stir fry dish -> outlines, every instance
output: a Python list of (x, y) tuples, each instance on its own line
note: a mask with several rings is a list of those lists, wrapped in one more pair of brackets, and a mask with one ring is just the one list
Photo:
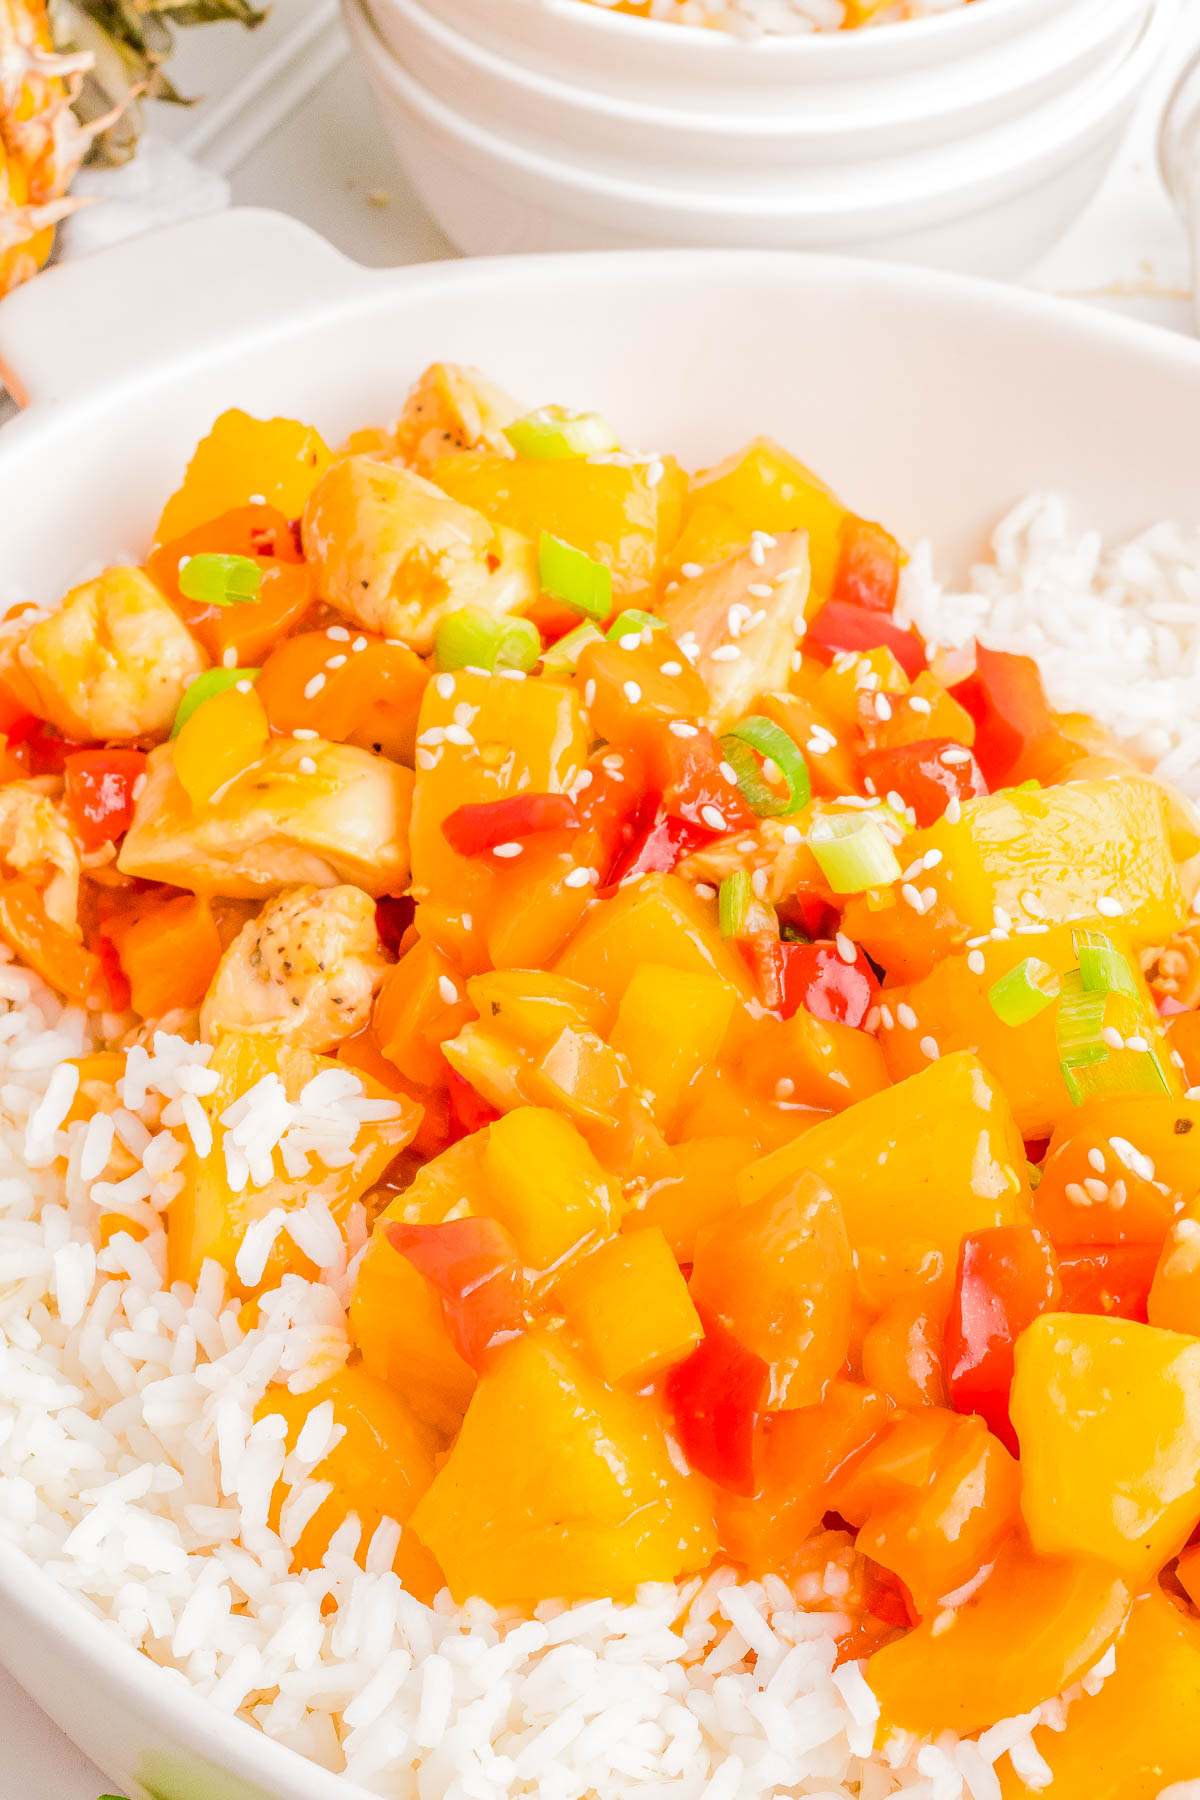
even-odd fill
[[(130, 1082), (166, 1034), (209, 1049), (163, 1120), (182, 1143), (178, 1188), (164, 1212), (170, 1281), (194, 1284), (216, 1263), (248, 1322), (288, 1275), (321, 1280), (324, 1244), (350, 1252), (349, 1357), (313, 1387), (274, 1387), (261, 1405), (293, 1450), (318, 1407), (335, 1422), (309, 1488), (295, 1566), (316, 1569), (345, 1520), (398, 1522), (395, 1568), (412, 1594), (516, 1607), (614, 1597), (726, 1564), (847, 1616), (841, 1658), (861, 1662), (888, 1732), (969, 1737), (1067, 1695), (1042, 1751), (1059, 1795), (1086, 1796), (1102, 1759), (1180, 1779), (1200, 1763), (1200, 924), (1200, 829), (1188, 800), (1133, 763), (1091, 718), (1054, 711), (1033, 660), (985, 648), (940, 652), (902, 620), (903, 549), (780, 446), (763, 438), (694, 476), (670, 456), (627, 452), (601, 416), (522, 408), (472, 370), (438, 365), (420, 379), (397, 422), (332, 449), (305, 423), (225, 412), (199, 446), (137, 566), (111, 567), (51, 607), (10, 614), (3, 637), (0, 933), (14, 955), (94, 1019), (95, 1050), (74, 1065), (71, 1119), (113, 1115), (126, 1175), (140, 1164), (127, 1128)], [(145, 1193), (114, 1187), (99, 1236), (147, 1230)]]

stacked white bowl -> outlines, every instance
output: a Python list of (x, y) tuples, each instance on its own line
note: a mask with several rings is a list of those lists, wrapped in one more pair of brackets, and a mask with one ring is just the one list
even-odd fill
[(1090, 198), (1116, 152), (1139, 94), (1169, 36), (1179, 0), (977, 0), (915, 20), (841, 32), (743, 36), (627, 15), (583, 0), (344, 0), (348, 24), (386, 128), (417, 192), (453, 242), (470, 254), (672, 245), (788, 247), (888, 256), (996, 275), (1016, 275), (1050, 245)]

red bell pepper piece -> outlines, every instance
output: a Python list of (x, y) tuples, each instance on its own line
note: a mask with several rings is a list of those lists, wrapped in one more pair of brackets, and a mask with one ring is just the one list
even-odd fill
[(649, 734), (647, 757), (647, 782), (661, 794), (662, 811), (674, 818), (683, 819), (705, 831), (708, 838), (757, 826), (758, 818), (723, 769), (724, 758), (717, 737), (705, 727), (689, 726), (690, 735), (681, 736), (665, 723)]
[(898, 626), (888, 614), (864, 605), (833, 599), (826, 603), (811, 622), (804, 646), (831, 655), (844, 651), (865, 652), (878, 647), (887, 647), (892, 652), (911, 681), (928, 665), (924, 643), (915, 629)]
[(58, 775), (63, 773), (66, 757), (87, 747), (80, 742), (63, 736), (47, 721), (28, 713), (11, 722), (7, 732), (7, 746), (28, 768), (31, 776)]
[(575, 804), (568, 795), (557, 793), (524, 793), (491, 802), (467, 804), (450, 813), (443, 822), (442, 830), (452, 849), (462, 856), (475, 856), (494, 850), (497, 846), (553, 830), (576, 828), (579, 822)]
[(670, 873), (682, 859), (694, 849), (712, 840), (712, 834), (684, 819), (668, 815), (652, 795), (645, 798), (624, 844), (611, 863), (599, 891), (602, 898), (614, 891), (622, 882), (647, 873)]
[(386, 1221), (383, 1228), (390, 1244), (440, 1293), (445, 1321), (458, 1353), (475, 1369), (482, 1369), (491, 1351), (523, 1330), (525, 1319), (524, 1273), (512, 1236), (495, 1220), (481, 1216), (428, 1225)]
[(919, 1616), (909, 1591), (903, 1581), (890, 1570), (868, 1558), (864, 1558), (866, 1583), (864, 1601), (867, 1612), (884, 1625), (908, 1629), (919, 1622)]
[(1056, 1303), (1060, 1291), (1053, 1249), (1045, 1235), (1027, 1226), (1001, 1226), (969, 1234), (962, 1241), (953, 1299), (945, 1330), (945, 1363), (951, 1403), (957, 1413), (977, 1413), (1016, 1456), (1020, 1452), (1009, 1414), (1015, 1340), (1033, 1319)]
[(1061, 1309), (1070, 1312), (1109, 1315), (1146, 1323), (1148, 1298), (1160, 1254), (1160, 1246), (1149, 1244), (1123, 1244), (1112, 1246), (1089, 1245), (1059, 1249), (1058, 1264), (1062, 1288)]
[(800, 891), (779, 901), (776, 909), (781, 925), (786, 925), (801, 933), (804, 939), (813, 941), (836, 929), (838, 914), (825, 897), (809, 892)]
[(71, 752), (64, 760), (66, 806), (77, 835), (86, 850), (94, 850), (121, 837), (131, 825), (134, 808), (134, 788), (145, 772), (147, 758), (143, 752), (130, 749), (99, 749)]
[(839, 533), (838, 559), (831, 591), (832, 599), (869, 610), (890, 613), (895, 604), (903, 555), (900, 545), (881, 525), (849, 514), (842, 522)]
[(129, 1008), (131, 1000), (131, 987), (121, 962), (119, 952), (112, 938), (105, 931), (97, 931), (91, 942), (91, 947), (98, 959), (102, 976), (107, 989), (107, 1009), (116, 1012), (123, 1012)]
[(952, 696), (970, 713), (976, 724), (975, 758), (990, 789), (1002, 785), (1031, 741), (1056, 729), (1036, 662), (1028, 657), (991, 650), (977, 643), (975, 673), (951, 689)]
[[(923, 740), (898, 747), (868, 750), (860, 757), (862, 770), (882, 798), (895, 791), (915, 814), (917, 825), (923, 828), (942, 818), (951, 799), (965, 800), (988, 792), (979, 767), (970, 750), (948, 738)], [(950, 762), (945, 761), (946, 751), (950, 753)]]
[(403, 940), (413, 924), (415, 915), (415, 904), (410, 896), (383, 896), (376, 901), (375, 920), (377, 934), (384, 949), (398, 957), (402, 952)]
[(452, 1116), (462, 1137), (469, 1136), (498, 1119), (502, 1115), (457, 1071), (449, 1068), (446, 1083)]
[(670, 1374), (664, 1395), (673, 1414), (676, 1435), (692, 1468), (731, 1491), (748, 1496), (755, 1492), (754, 1452), (756, 1429), (769, 1389), (769, 1369), (763, 1360), (743, 1347), (714, 1316), (701, 1314), (705, 1337), (688, 1358)]
[(766, 931), (739, 941), (738, 947), (756, 980), (761, 1004), (789, 1019), (802, 1007), (819, 1020), (862, 1028), (880, 986), (866, 955), (856, 947), (855, 960), (849, 964), (841, 958), (836, 944), (782, 941)]

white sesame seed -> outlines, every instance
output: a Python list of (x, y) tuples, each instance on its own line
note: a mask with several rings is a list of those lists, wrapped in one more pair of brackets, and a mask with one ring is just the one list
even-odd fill
[(916, 1029), (918, 1024), (917, 1014), (910, 1004), (906, 1002), (900, 1002), (896, 1008), (896, 1018), (898, 1023), (903, 1029), (911, 1031)]
[(700, 816), (703, 823), (715, 832), (723, 832), (727, 830), (727, 823), (724, 815), (715, 805), (706, 804), (700, 808)]
[(719, 765), (720, 772), (729, 785), (737, 785), (737, 774), (733, 767), (726, 761), (722, 761)]
[(994, 928), (1008, 933), (1012, 928), (1012, 919), (1006, 910), (998, 904), (994, 904), (993, 910)]
[(352, 651), (358, 653), (364, 651), (367, 647), (368, 641), (365, 636), (359, 635), (353, 641), (351, 645)]
[(763, 868), (756, 868), (751, 875), (751, 888), (756, 898), (763, 899), (766, 895), (768, 880), (767, 870)]
[(1111, 896), (1102, 896), (1097, 901), (1097, 910), (1106, 917), (1117, 917), (1122, 915), (1124, 909), (1120, 901)]
[(970, 972), (978, 976), (984, 974), (986, 967), (986, 961), (982, 953), (978, 950), (974, 950), (968, 953), (967, 964)]
[(341, 653), (327, 659), (325, 667), (331, 670), (337, 669), (345, 665), (348, 659), (345, 653)]
[(444, 728), (444, 741), (465, 748), (475, 748), (475, 741), (468, 729), (464, 726), (452, 723)]
[(594, 679), (590, 679), (585, 683), (584, 696), (585, 706), (589, 708), (594, 704), (596, 693), (596, 684)]
[(672, 678), (680, 676), (683, 671), (682, 664), (673, 659), (665, 662), (661, 666), (661, 673)]
[(310, 679), (303, 689), (304, 698), (313, 700), (326, 684), (326, 676), (322, 671)]
[(682, 720), (674, 720), (669, 723), (668, 728), (671, 734), (681, 738), (691, 738), (698, 735), (699, 728)]
[(266, 505), (265, 495), (259, 493), (249, 495), (249, 504)]
[(919, 1047), (923, 1055), (930, 1061), (937, 1061), (940, 1056), (940, 1050), (935, 1038), (927, 1035), (921, 1038), (919, 1042)]
[(587, 886), (592, 878), (592, 873), (587, 867), (578, 867), (571, 870), (564, 878), (564, 886), (575, 889)]
[(704, 573), (704, 566), (694, 562), (686, 562), (681, 565), (680, 573), (686, 579), (696, 579)]
[(433, 751), (418, 747), (415, 754), (415, 762), (418, 769), (424, 771), (430, 771), (436, 768), (439, 760), (438, 754)]
[(926, 715), (931, 714), (932, 708), (931, 701), (921, 696), (913, 695), (909, 697), (908, 704), (913, 711)]
[(238, 661), (237, 650), (233, 647), (229, 647), (222, 653), (222, 666), (226, 668), (232, 668), (237, 666)]
[(771, 584), (764, 582), (749, 583), (746, 591), (752, 596), (758, 599), (770, 599), (773, 591)]
[(892, 708), (890, 700), (884, 693), (880, 692), (874, 696), (874, 711), (877, 719), (886, 722), (892, 718)]
[(445, 1004), (451, 1005), (458, 1001), (459, 995), (457, 987), (449, 977), (443, 974), (439, 976), (437, 984), (440, 997)]
[(757, 566), (762, 566), (765, 562), (765, 549), (761, 543), (752, 538), (749, 548), (750, 559)]
[(790, 823), (784, 827), (782, 836), (785, 844), (792, 846), (799, 844), (802, 840), (802, 833), (796, 825)]
[(497, 678), (510, 681), (521, 682), (527, 679), (527, 672), (519, 669), (501, 669), (494, 672)]
[(190, 555), (184, 555), (179, 558), (177, 568), (180, 573), (185, 569), (192, 559)]
[(517, 857), (522, 853), (523, 847), (520, 842), (506, 842), (493, 847), (492, 853), (497, 857), (504, 859), (509, 859)]
[(775, 1083), (774, 1094), (775, 1102), (783, 1102), (791, 1098), (795, 1090), (795, 1085), (793, 1079), (786, 1077), (782, 1077)]
[(922, 895), (924, 911), (928, 912), (936, 904), (937, 898), (937, 890), (932, 886), (926, 886), (922, 891)]
[(717, 890), (708, 883), (701, 882), (697, 882), (694, 887), (694, 891), (697, 896), (706, 899), (712, 899), (716, 897)]
[(1139, 1150), (1128, 1140), (1122, 1137), (1112, 1136), (1108, 1141), (1115, 1155), (1125, 1168), (1147, 1181), (1153, 1181), (1155, 1174), (1155, 1165), (1151, 1158)]
[(778, 543), (776, 536), (760, 528), (756, 528), (751, 533), (751, 543), (767, 550), (776, 548)]
[(965, 764), (971, 760), (971, 753), (968, 749), (952, 746), (941, 751), (939, 759), (944, 765), (952, 767)]
[(935, 847), (927, 851), (922, 859), (924, 870), (929, 871), (939, 866), (943, 860), (943, 852)]
[(301, 773), (307, 775), (314, 775), (317, 771), (317, 765), (314, 759), (308, 756), (305, 756), (299, 759), (297, 766)]
[(857, 953), (855, 945), (845, 933), (839, 930), (836, 936), (836, 945), (839, 958), (845, 963), (852, 966), (857, 960)]
[(1097, 1174), (1103, 1175), (1106, 1170), (1106, 1163), (1103, 1153), (1096, 1147), (1092, 1147), (1088, 1152), (1088, 1161), (1090, 1165)]
[(455, 680), (452, 673), (441, 673), (436, 677), (435, 684), (436, 691), (441, 700), (448, 701), (453, 697), (455, 690)]
[(960, 822), (962, 814), (961, 799), (957, 796), (953, 796), (948, 803), (944, 815), (946, 822), (953, 825)]
[(136, 779), (131, 788), (131, 796), (135, 804), (139, 801), (146, 788), (148, 781), (148, 776), (143, 772)]
[(473, 929), (473, 916), (468, 912), (463, 912), (460, 917), (463, 930), (470, 933)]
[(923, 903), (919, 892), (912, 883), (906, 882), (901, 885), (901, 894), (903, 898), (910, 907), (919, 914), (923, 913)]
[(235, 691), (240, 694), (247, 695), (252, 691), (253, 683), (247, 679), (243, 679), (234, 684)]
[(885, 1004), (880, 1004), (880, 1017), (884, 1028), (890, 1031), (895, 1028), (895, 1018), (890, 1008)]
[(641, 646), (643, 635), (641, 630), (623, 633), (617, 640), (619, 649), (629, 652)]
[(710, 660), (716, 662), (729, 662), (740, 659), (741, 654), (739, 647), (733, 644), (721, 644), (710, 653)]
[(646, 466), (645, 477), (646, 485), (651, 488), (657, 487), (661, 482), (665, 473), (664, 463), (661, 459), (655, 458)]
[(633, 681), (628, 681), (623, 684), (622, 691), (625, 699), (631, 706), (639, 703), (642, 697), (642, 690), (639, 684)]
[(341, 625), (334, 625), (326, 628), (326, 635), (329, 639), (340, 642), (349, 642), (350, 634), (348, 629)]
[(1148, 1053), (1150, 1048), (1148, 1040), (1141, 1035), (1129, 1036), (1125, 1041), (1127, 1050), (1143, 1054)]
[(294, 739), (300, 741), (313, 741), (319, 739), (319, 734), (314, 728), (295, 728), (291, 734)]

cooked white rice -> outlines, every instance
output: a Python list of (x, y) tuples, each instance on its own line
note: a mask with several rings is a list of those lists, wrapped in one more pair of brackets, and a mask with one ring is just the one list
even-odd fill
[[(717, 30), (746, 38), (768, 35), (803, 35), (840, 30), (845, 23), (847, 10), (844, 0), (650, 0), (648, 15), (653, 20)], [(890, 0), (870, 20), (871, 27), (948, 11), (965, 4), (968, 0)], [(614, 7), (619, 0), (592, 0), (593, 4)]]
[[(200, 1098), (213, 1090), (207, 1050), (160, 1033), (151, 1051), (131, 1054), (117, 1113), (63, 1129), (77, 1080), (62, 1062), (87, 1048), (87, 1022), (30, 975), (0, 957), (0, 1532), (130, 1644), (186, 1678), (216, 1706), (390, 1800), (626, 1800), (763, 1800), (804, 1795), (814, 1800), (1000, 1800), (997, 1766), (1006, 1756), (1031, 1788), (1049, 1775), (1029, 1735), (1036, 1722), (1062, 1728), (1070, 1695), (968, 1741), (897, 1742), (872, 1755), (877, 1707), (856, 1664), (836, 1670), (836, 1581), (800, 1598), (779, 1579), (740, 1583), (731, 1572), (641, 1592), (636, 1603), (545, 1604), (531, 1621), (478, 1604), (425, 1606), (405, 1594), (391, 1571), (397, 1528), (385, 1520), (357, 1567), (358, 1521), (346, 1522), (317, 1573), (289, 1574), (290, 1549), (328, 1490), (311, 1473), (333, 1442), (332, 1409), (318, 1406), (286, 1458), (281, 1417), (253, 1415), (272, 1382), (306, 1392), (348, 1356), (345, 1305), (367, 1222), (359, 1209), (347, 1247), (320, 1206), (270, 1217), (246, 1235), (238, 1265), (244, 1281), (256, 1281), (281, 1230), (323, 1268), (315, 1284), (290, 1276), (261, 1302), (261, 1324), (246, 1332), (213, 1264), (196, 1289), (166, 1283), (164, 1212), (180, 1189), (186, 1138), (207, 1149)], [(1163, 526), (1106, 555), (1093, 538), (1069, 537), (1059, 503), (1038, 499), (1018, 509), (996, 532), (996, 566), (976, 571), (965, 594), (941, 593), (921, 552), (906, 575), (903, 608), (929, 634), (951, 644), (973, 635), (1039, 655), (1059, 703), (1086, 706), (1196, 790), (1200, 726), (1200, 545)], [(230, 1176), (253, 1185), (269, 1168), (344, 1159), (372, 1105), (349, 1074), (316, 1082), (299, 1107), (264, 1083), (217, 1122)], [(147, 1232), (98, 1245), (100, 1212), (120, 1213)], [(137, 1160), (135, 1173), (107, 1179), (114, 1140)], [(277, 1534), (267, 1523), (270, 1495), (281, 1479), (288, 1493)], [(1114, 1665), (1111, 1653), (1083, 1684), (1093, 1692)]]

